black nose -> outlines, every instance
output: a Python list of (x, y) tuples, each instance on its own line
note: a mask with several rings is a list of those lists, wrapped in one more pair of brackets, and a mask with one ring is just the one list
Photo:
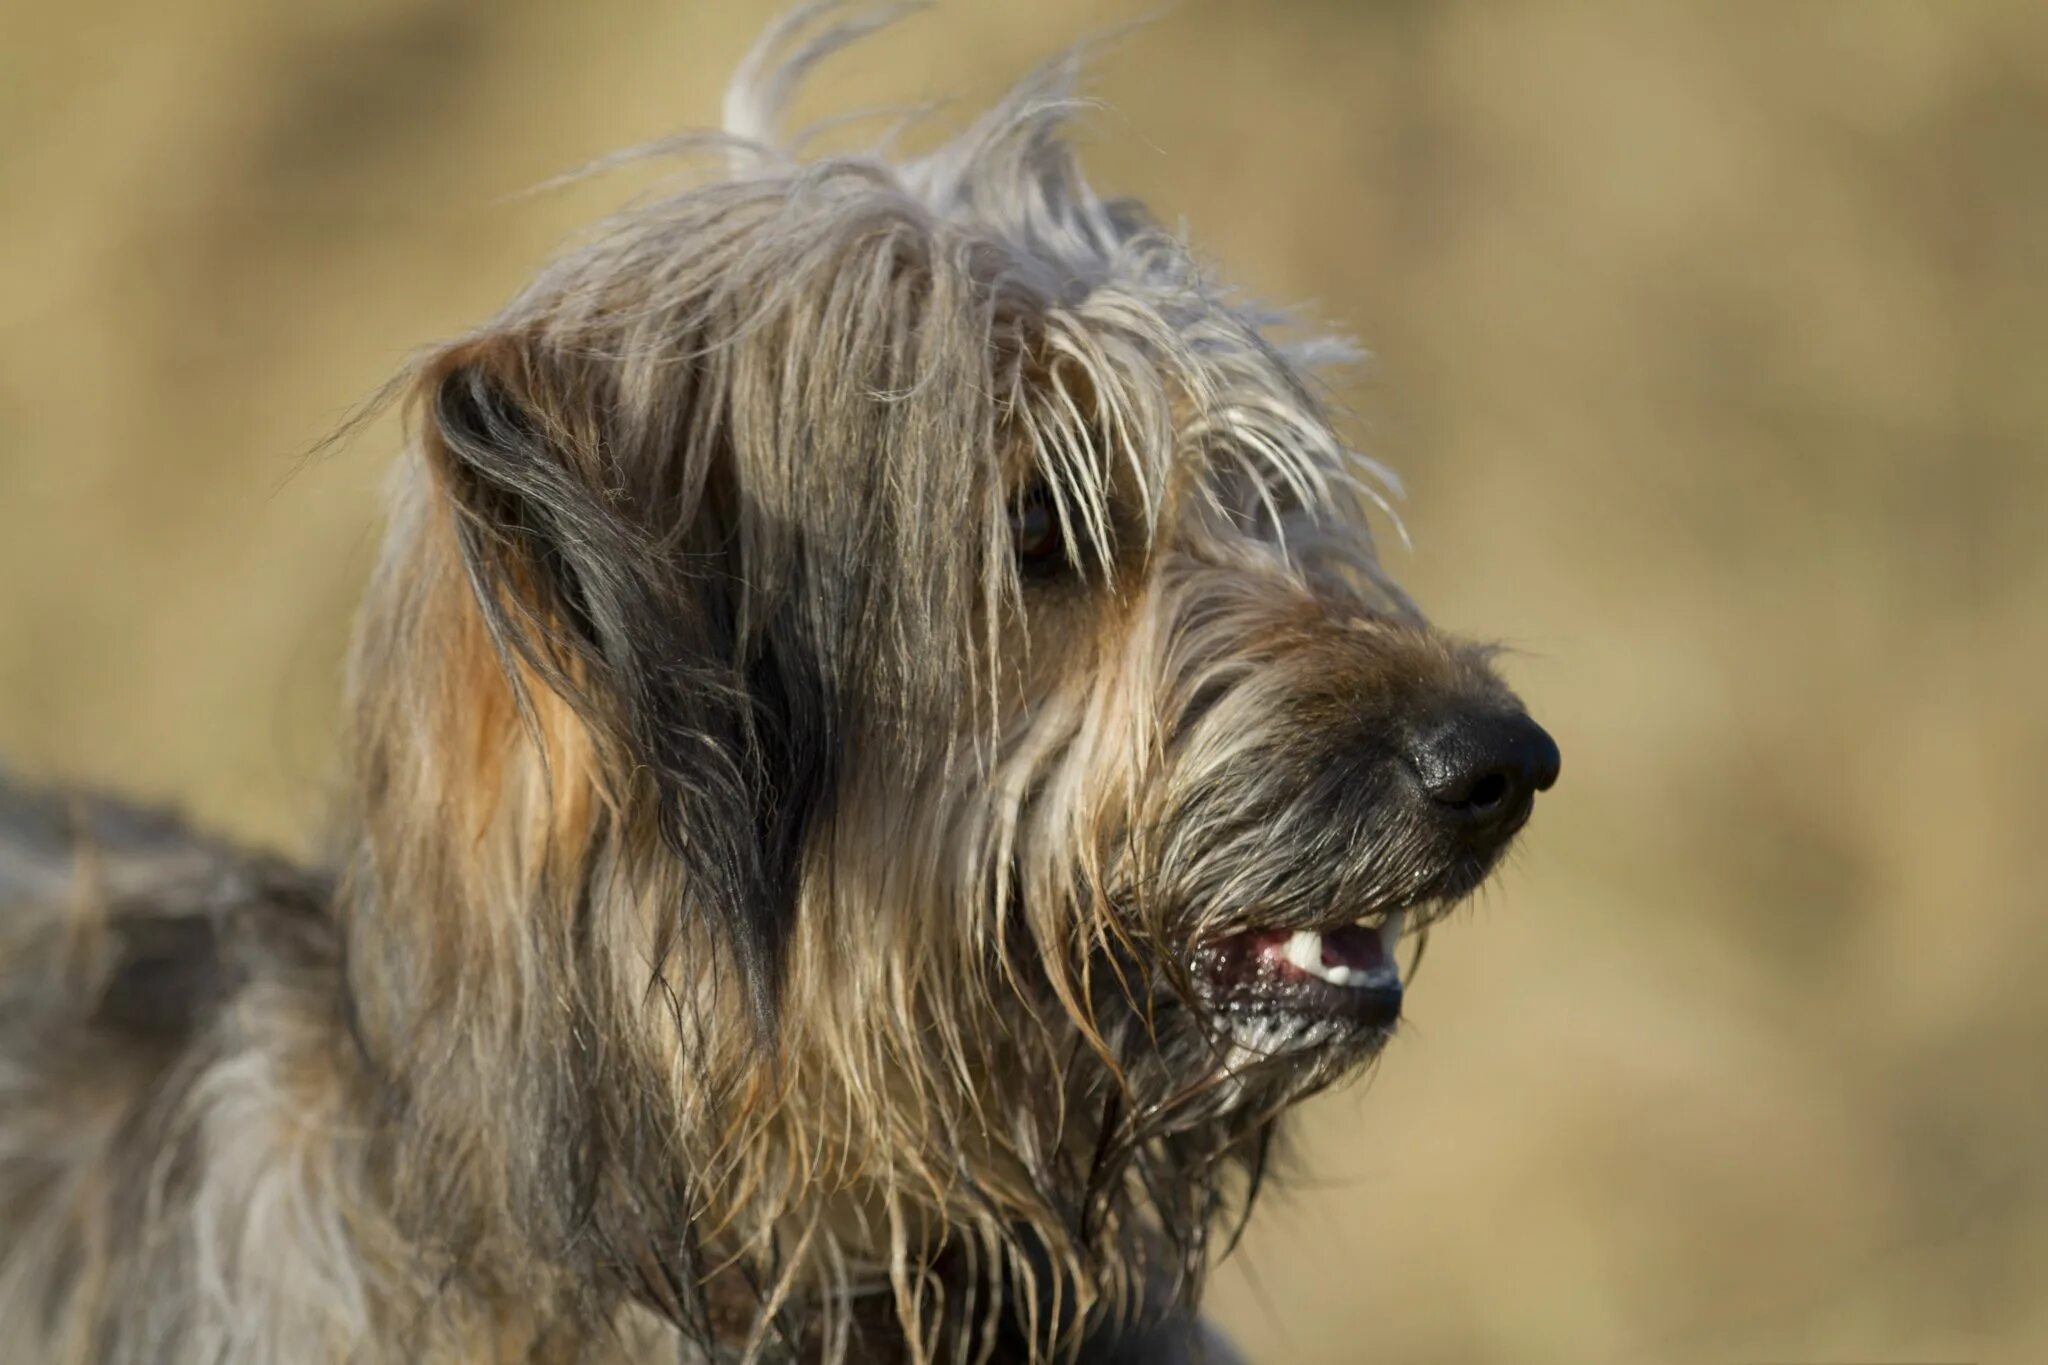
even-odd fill
[(1558, 747), (1547, 732), (1520, 711), (1486, 711), (1461, 714), (1419, 734), (1408, 747), (1408, 759), (1438, 813), (1474, 837), (1503, 839), (1515, 832), (1528, 817), (1536, 793), (1551, 788), (1558, 776), (1561, 762)]

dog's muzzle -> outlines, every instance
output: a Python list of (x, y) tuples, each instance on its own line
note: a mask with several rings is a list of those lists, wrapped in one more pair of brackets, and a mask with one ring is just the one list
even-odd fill
[(1406, 832), (1405, 845), (1421, 850), (1407, 889), (1377, 905), (1335, 907), (1329, 920), (1315, 924), (1258, 924), (1255, 910), (1246, 914), (1252, 925), (1207, 942), (1194, 954), (1198, 973), (1219, 1013), (1271, 1043), (1284, 1046), (1341, 1041), (1377, 1043), (1400, 1018), (1404, 990), (1395, 951), (1403, 935), (1430, 905), (1449, 905), (1476, 888), (1532, 813), (1536, 795), (1554, 786), (1561, 758), (1554, 740), (1521, 710), (1491, 706), (1457, 711), (1411, 729), (1388, 758), (1387, 809), (1380, 817)]

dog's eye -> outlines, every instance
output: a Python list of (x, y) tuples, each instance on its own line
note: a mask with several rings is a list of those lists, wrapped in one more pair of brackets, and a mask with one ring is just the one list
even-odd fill
[(1013, 541), (1020, 568), (1029, 575), (1044, 576), (1057, 572), (1067, 564), (1066, 546), (1060, 519), (1049, 493), (1040, 485), (1029, 490), (1019, 502), (1012, 514)]

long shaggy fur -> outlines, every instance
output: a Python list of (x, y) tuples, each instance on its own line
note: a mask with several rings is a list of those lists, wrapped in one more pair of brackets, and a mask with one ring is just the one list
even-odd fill
[[(1385, 480), (1334, 434), (1310, 373), (1349, 354), (1225, 293), (1135, 205), (1096, 197), (1063, 140), (1072, 63), (1055, 64), (928, 156), (796, 156), (778, 136), (782, 107), (805, 70), (874, 23), (810, 9), (771, 33), (734, 85), (724, 132), (656, 148), (722, 165), (603, 223), (485, 326), (420, 358), (400, 383), (415, 431), (352, 662), (352, 798), (329, 870), (306, 873), (208, 844), (167, 823), (104, 804), (12, 794), (0, 828), (0, 1339), (12, 1359), (121, 1361), (1193, 1359), (1206, 1339), (1189, 1318), (1213, 1245), (1248, 1206), (1281, 1110), (1371, 1055), (1334, 1037), (1235, 1028), (1197, 977), (1198, 947), (1249, 923), (1308, 924), (1340, 905), (1447, 904), (1485, 873), (1387, 812), (1383, 759), (1399, 717), (1445, 698), (1506, 699), (1479, 653), (1436, 636), (1378, 569), (1365, 518)], [(1018, 505), (1039, 498), (1066, 549), (1049, 573), (1015, 553)]]

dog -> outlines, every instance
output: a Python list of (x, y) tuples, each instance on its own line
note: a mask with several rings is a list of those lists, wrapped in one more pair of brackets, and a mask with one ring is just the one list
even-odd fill
[(0, 793), (0, 1331), (7, 1359), (92, 1362), (1228, 1361), (1231, 1349), (1198, 1316), (1203, 1273), (1250, 1208), (1285, 1111), (1376, 1058), (1401, 1015), (1398, 952), (1480, 885), (1558, 773), (1558, 752), (1476, 647), (1437, 632), (1379, 565), (1368, 523), (1387, 479), (1339, 438), (1316, 374), (1350, 352), (1224, 290), (1136, 204), (1097, 196), (1064, 140), (1075, 63), (1058, 61), (929, 153), (796, 156), (779, 129), (803, 73), (876, 23), (826, 4), (774, 27), (734, 79), (722, 132), (658, 148), (718, 162), (598, 226), (483, 327), (419, 356), (394, 385), (412, 431), (350, 663), (349, 793), (322, 865), (302, 868), (205, 838), (166, 814), (15, 785)]

